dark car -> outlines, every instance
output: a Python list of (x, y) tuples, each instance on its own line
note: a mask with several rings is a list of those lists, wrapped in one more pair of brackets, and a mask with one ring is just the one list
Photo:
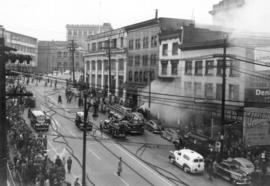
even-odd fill
[(219, 176), (226, 180), (231, 182), (232, 183), (236, 185), (247, 185), (251, 184), (251, 177), (237, 166), (235, 164), (225, 160), (224, 159), (221, 163), (217, 163), (215, 167), (213, 168), (217, 171), (215, 173)]
[[(83, 130), (84, 126), (84, 112), (77, 112), (76, 114), (75, 121), (75, 125), (81, 130)], [(86, 124), (86, 129), (87, 131), (91, 131), (92, 129), (92, 125), (88, 120)]]
[(153, 120), (148, 120), (150, 121), (145, 122), (145, 126), (146, 130), (147, 130), (156, 134), (160, 134), (162, 130), (161, 126), (159, 125), (157, 121)]

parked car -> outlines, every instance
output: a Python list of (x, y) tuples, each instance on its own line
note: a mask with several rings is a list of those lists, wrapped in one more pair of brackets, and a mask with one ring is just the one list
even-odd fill
[(230, 162), (234, 164), (238, 167), (240, 167), (238, 168), (248, 174), (252, 174), (255, 170), (255, 167), (252, 162), (244, 158), (240, 157), (235, 157), (237, 158), (230, 158), (226, 160), (228, 161), (232, 161)]
[(203, 156), (196, 152), (192, 150), (188, 149), (180, 149), (182, 150), (170, 151), (169, 157), (169, 161), (173, 164), (175, 164), (180, 167), (183, 168), (184, 172), (189, 173), (203, 173), (204, 169), (204, 160)]
[(174, 143), (174, 144), (179, 142), (179, 136), (178, 131), (172, 128), (165, 128), (161, 133), (161, 137), (167, 139), (169, 141)]
[(215, 173), (219, 176), (226, 180), (231, 182), (232, 183), (236, 185), (247, 185), (251, 183), (251, 177), (244, 171), (240, 169), (239, 168), (236, 164), (230, 161), (224, 160), (220, 163), (217, 163), (215, 168), (216, 172)]
[(158, 125), (157, 121), (153, 120), (148, 120), (150, 121), (145, 122), (145, 126), (147, 130), (156, 134), (160, 134), (162, 130), (161, 126), (159, 125)]

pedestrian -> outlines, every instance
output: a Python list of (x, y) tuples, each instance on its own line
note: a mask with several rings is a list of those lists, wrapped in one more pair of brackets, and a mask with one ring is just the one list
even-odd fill
[(122, 168), (122, 159), (123, 158), (119, 157), (118, 167), (117, 174), (119, 176), (121, 176)]
[(81, 184), (79, 182), (79, 178), (76, 178), (75, 183), (74, 181), (74, 186), (81, 186)]
[(71, 172), (72, 160), (70, 156), (67, 161), (67, 165), (68, 173), (70, 173)]
[(54, 83), (55, 86), (55, 90), (57, 87), (57, 80), (55, 80), (55, 85)]
[(62, 100), (61, 95), (58, 95), (58, 104), (62, 104)]
[(62, 164), (62, 162), (59, 156), (60, 155), (58, 155), (55, 161), (55, 163), (59, 168)]
[(212, 182), (213, 178), (213, 162), (211, 158), (209, 161), (208, 168), (209, 180), (211, 180)]

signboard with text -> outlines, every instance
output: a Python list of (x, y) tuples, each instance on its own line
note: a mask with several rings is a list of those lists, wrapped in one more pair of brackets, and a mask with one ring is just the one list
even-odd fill
[(246, 88), (245, 93), (245, 105), (248, 106), (257, 106), (254, 104), (269, 104), (270, 102), (270, 88)]
[(270, 109), (262, 108), (249, 107), (244, 109), (244, 115), (243, 130), (243, 134), (244, 140), (246, 145), (253, 146), (260, 145), (258, 146), (266, 145), (270, 145)]

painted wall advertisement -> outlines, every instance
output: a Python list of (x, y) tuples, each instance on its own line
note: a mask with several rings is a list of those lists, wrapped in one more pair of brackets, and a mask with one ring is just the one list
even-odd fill
[(246, 145), (252, 146), (259, 145), (270, 145), (270, 109), (262, 108), (248, 107), (244, 109), (244, 117), (243, 130), (243, 134), (244, 140)]

